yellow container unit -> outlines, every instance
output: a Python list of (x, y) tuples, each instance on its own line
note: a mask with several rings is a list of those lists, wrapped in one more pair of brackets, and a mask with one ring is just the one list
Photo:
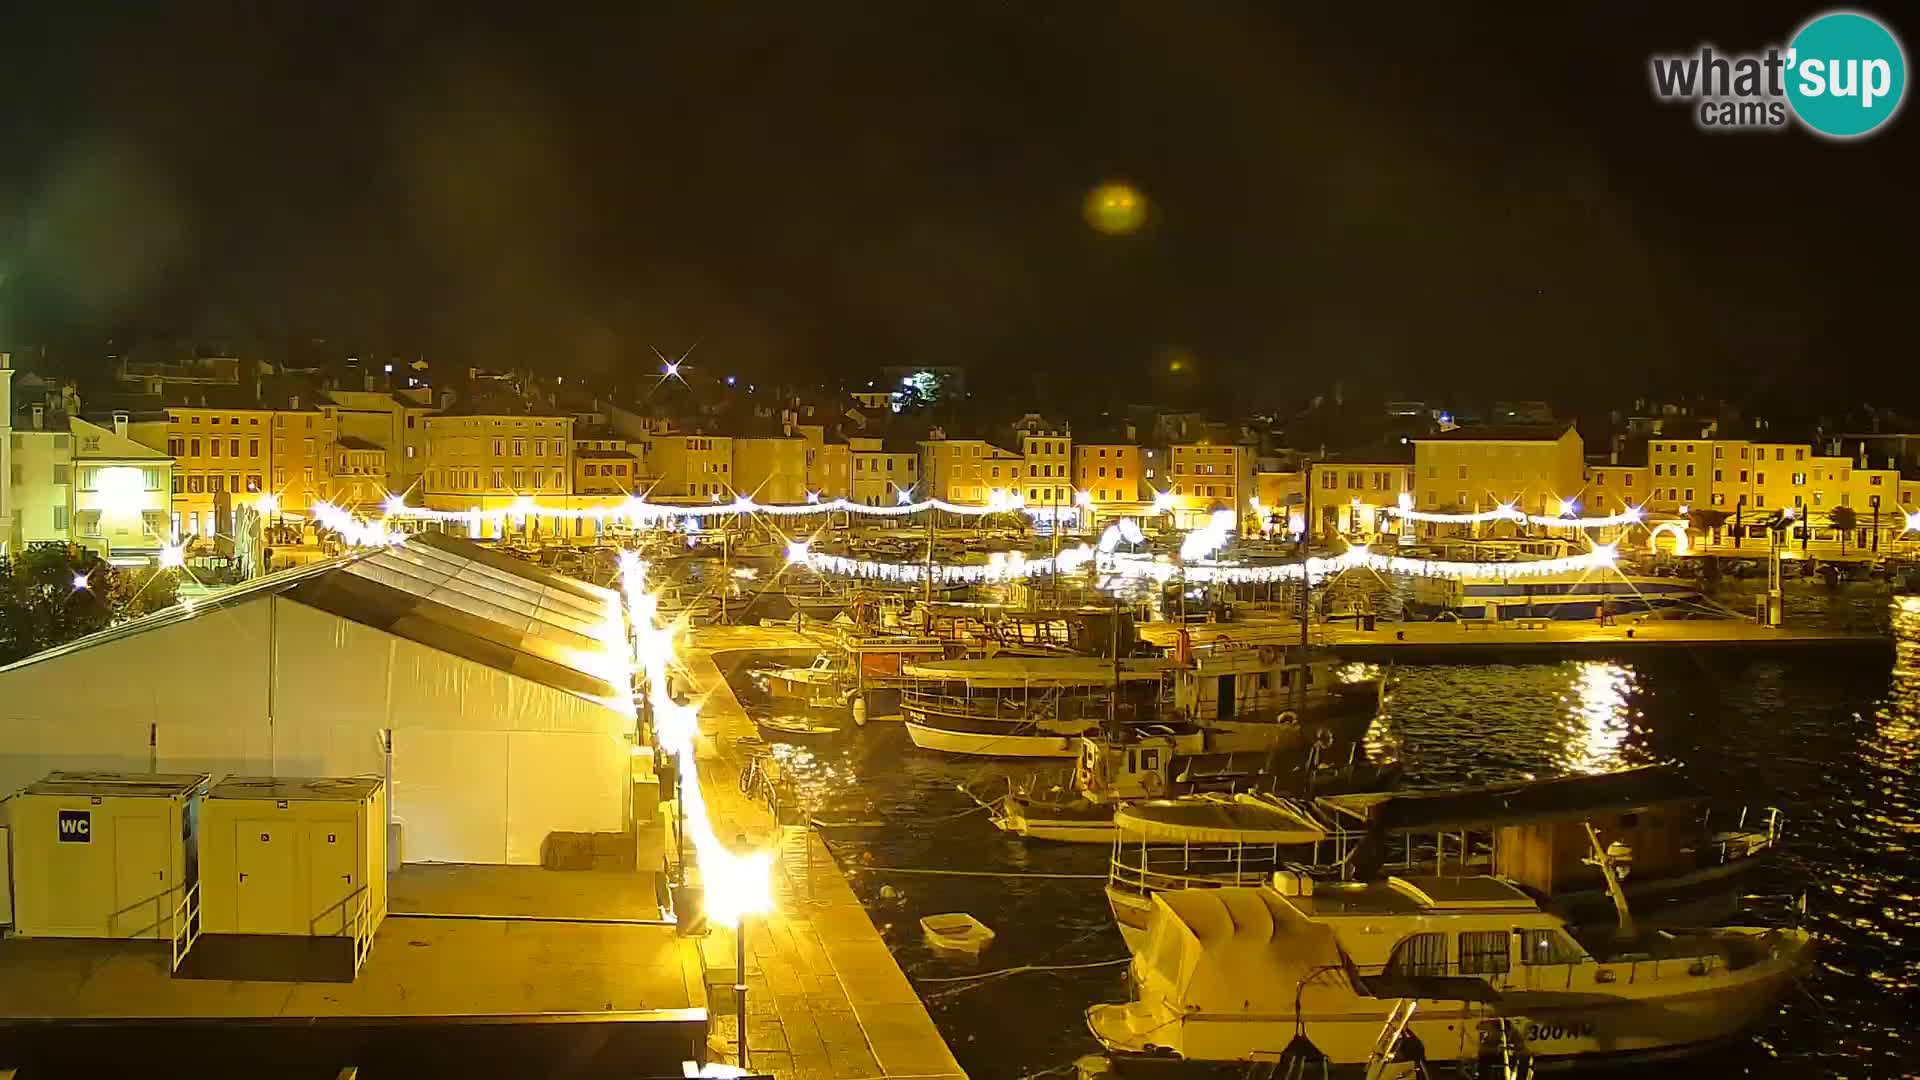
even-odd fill
[(6, 801), (6, 810), (12, 838), (15, 930), (23, 936), (103, 938), (171, 938), (175, 914), (196, 879), (197, 815), (210, 778), (205, 774), (54, 772)]
[(336, 936), (355, 938), (361, 945), (355, 964), (386, 912), (386, 795), (381, 778), (229, 778), (214, 786), (203, 805), (200, 835), (200, 873), (203, 933), (212, 934)]

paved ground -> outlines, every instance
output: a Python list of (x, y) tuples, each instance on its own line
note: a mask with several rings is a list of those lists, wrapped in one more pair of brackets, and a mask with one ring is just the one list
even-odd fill
[(697, 956), (669, 927), (593, 925), (390, 917), (381, 925), (358, 979), (352, 983), (193, 980), (170, 977), (168, 943), (63, 939), (10, 939), (0, 943), (0, 1017), (231, 1017), (454, 1016), (684, 1009), (700, 1004)]
[(538, 867), (453, 864), (409, 864), (388, 878), (389, 909), (392, 914), (453, 914), (502, 917), (649, 920), (662, 919), (653, 873), (586, 872), (547, 871)]
[[(820, 840), (804, 830), (782, 830), (764, 809), (738, 794), (737, 777), (742, 760), (734, 741), (756, 732), (713, 661), (715, 650), (813, 648), (817, 643), (786, 628), (716, 627), (699, 629), (684, 661), (694, 694), (703, 698), (698, 758), (702, 784), (720, 836), (746, 833), (757, 844), (782, 846), (784, 871), (776, 882), (777, 911), (748, 928), (749, 1043), (755, 1070), (767, 1069), (783, 1080), (853, 1080), (912, 1077), (921, 1080), (964, 1080), (964, 1076), (919, 999)], [(734, 1038), (730, 1001), (734, 941), (729, 933), (717, 932), (705, 948), (713, 973), (726, 981), (714, 987), (711, 1003), (716, 1033)]]

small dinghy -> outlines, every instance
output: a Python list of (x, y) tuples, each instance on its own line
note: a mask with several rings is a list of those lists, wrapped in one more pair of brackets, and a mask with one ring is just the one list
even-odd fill
[(792, 716), (779, 716), (760, 719), (757, 723), (760, 731), (768, 739), (787, 741), (830, 737), (839, 733), (842, 729), (838, 726), (820, 723), (804, 717)]
[(996, 936), (994, 932), (970, 914), (962, 913), (950, 913), (925, 916), (920, 919), (920, 925), (928, 945), (937, 953), (950, 956), (974, 958), (990, 946)]

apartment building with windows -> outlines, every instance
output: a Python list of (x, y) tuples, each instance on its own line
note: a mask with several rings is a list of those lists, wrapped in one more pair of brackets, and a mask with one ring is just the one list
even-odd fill
[(162, 547), (172, 542), (177, 532), (172, 490), (175, 463), (166, 454), (136, 442), (128, 435), (129, 421), (121, 417), (113, 429), (77, 418), (70, 421), (72, 456), (72, 541), (116, 562), (148, 562), (157, 558)]
[(1065, 427), (1042, 427), (1032, 425), (1020, 432), (1021, 456), (1025, 466), (1024, 474), (1018, 485), (1029, 507), (1040, 508), (1057, 505), (1064, 508), (1075, 505), (1071, 468), (1073, 443)]
[(1175, 526), (1181, 528), (1196, 528), (1221, 509), (1233, 511), (1242, 532), (1256, 529), (1250, 499), (1255, 495), (1253, 447), (1204, 441), (1191, 443), (1174, 443), (1167, 447), (1167, 486), (1161, 489), (1170, 497)]
[(1142, 448), (1133, 443), (1104, 442), (1077, 444), (1072, 447), (1074, 462), (1071, 481), (1097, 513), (1134, 513), (1144, 502), (1151, 503), (1151, 492), (1142, 500), (1142, 485), (1145, 481)]
[(396, 493), (405, 493), (418, 486), (426, 467), (427, 418), (436, 412), (427, 387), (384, 391), (329, 391), (321, 407), (335, 418), (337, 437), (357, 439), (382, 449), (386, 458), (381, 469), (386, 487)]
[(963, 505), (989, 505), (993, 500), (992, 492), (997, 489), (1004, 491), (1010, 486), (1003, 476), (998, 484), (989, 483), (988, 469), (995, 458), (995, 446), (983, 439), (946, 437), (936, 429), (919, 447), (925, 496)]
[(811, 448), (807, 440), (798, 435), (775, 435), (771, 436), (737, 437), (733, 439), (733, 470), (738, 491), (758, 502), (773, 504), (792, 504), (804, 502), (808, 491), (808, 458)]
[(1584, 445), (1579, 434), (1571, 424), (1548, 425), (1466, 426), (1436, 434), (1411, 437), (1415, 452), (1412, 486), (1416, 506), (1423, 511), (1477, 513), (1507, 504), (1533, 514), (1558, 514), (1562, 500), (1577, 498), (1585, 485)]
[(272, 493), (283, 516), (305, 517), (314, 502), (330, 500), (338, 429), (334, 416), (296, 395), (270, 406), (238, 394), (228, 395), (234, 407), (218, 405), (219, 396), (200, 393), (191, 396), (197, 404), (169, 404), (152, 412), (128, 415), (128, 434), (134, 441), (168, 456), (175, 462), (171, 480), (173, 517), (179, 536), (207, 538), (232, 534), (234, 507)]
[(918, 448), (910, 444), (898, 443), (878, 437), (856, 436), (847, 439), (852, 469), (851, 498), (854, 502), (870, 506), (892, 506), (904, 501), (916, 501), (921, 498)]
[(427, 463), (423, 488), (428, 506), (438, 509), (489, 508), (489, 503), (526, 497), (534, 499), (564, 497), (571, 493), (573, 422), (572, 417), (451, 413), (426, 417)]
[(654, 501), (708, 502), (732, 501), (736, 492), (733, 468), (733, 440), (731, 436), (677, 432), (653, 435), (649, 451), (650, 469), (658, 475), (650, 496)]

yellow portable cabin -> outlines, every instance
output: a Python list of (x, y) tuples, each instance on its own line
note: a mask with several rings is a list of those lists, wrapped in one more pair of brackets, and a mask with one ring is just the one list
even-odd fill
[(202, 929), (204, 933), (369, 937), (386, 913), (386, 793), (379, 777), (317, 778), (263, 778), (231, 777), (214, 786), (204, 802), (200, 834)]
[(197, 812), (209, 784), (207, 774), (54, 772), (6, 801), (12, 841), (16, 932), (26, 937), (155, 938), (171, 936), (174, 916), (196, 877), (195, 845)]

